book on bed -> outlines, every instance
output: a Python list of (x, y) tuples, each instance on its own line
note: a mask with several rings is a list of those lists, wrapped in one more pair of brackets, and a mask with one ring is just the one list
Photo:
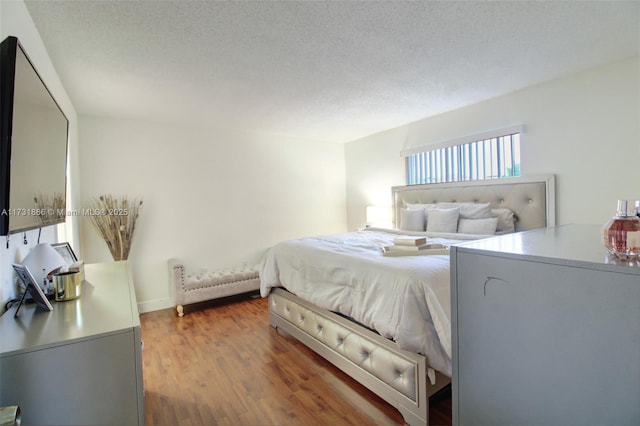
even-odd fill
[(393, 241), (394, 245), (401, 246), (419, 246), (423, 245), (427, 243), (427, 237), (415, 237), (403, 236), (401, 237), (395, 237)]
[(424, 243), (426, 244), (416, 245), (395, 245), (397, 244), (386, 246), (389, 250), (398, 251), (418, 251), (427, 249), (432, 248), (431, 245), (432, 244), (428, 244)]
[(445, 245), (436, 243), (430, 244), (429, 243), (418, 246), (401, 247), (396, 245), (388, 246), (382, 246), (381, 252), (385, 256), (400, 256), (423, 255), (449, 255), (449, 247)]

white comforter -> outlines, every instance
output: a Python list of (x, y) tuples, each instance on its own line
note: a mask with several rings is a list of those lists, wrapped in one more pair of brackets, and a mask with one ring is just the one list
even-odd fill
[[(399, 231), (386, 231), (370, 228), (362, 231), (290, 240), (278, 244), (269, 250), (261, 266), (260, 275), (262, 296), (266, 298), (271, 288), (281, 286), (300, 297), (320, 307), (346, 315), (374, 330), (384, 337), (392, 339), (403, 349), (425, 355), (430, 366), (451, 377), (451, 341), (449, 255), (425, 255), (390, 257), (382, 256), (381, 245), (391, 245)], [(444, 235), (439, 233), (439, 238), (429, 238), (430, 242), (453, 244), (469, 239), (481, 237), (456, 234)]]

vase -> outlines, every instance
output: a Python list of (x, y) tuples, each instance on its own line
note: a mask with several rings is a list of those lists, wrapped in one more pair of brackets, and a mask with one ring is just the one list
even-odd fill
[(603, 243), (607, 250), (616, 257), (623, 260), (637, 260), (640, 256), (640, 218), (631, 206), (632, 203), (627, 200), (618, 200), (618, 206), (616, 215), (605, 224), (602, 231)]

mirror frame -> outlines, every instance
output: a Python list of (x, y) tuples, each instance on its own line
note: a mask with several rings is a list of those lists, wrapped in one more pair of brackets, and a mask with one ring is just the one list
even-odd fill
[[(14, 233), (62, 223), (66, 221), (67, 172), (68, 154), (69, 120), (42, 79), (26, 52), (16, 37), (8, 36), (0, 45), (0, 175), (0, 236), (5, 236)], [(32, 70), (66, 122), (64, 173), (64, 206), (65, 214), (59, 215), (53, 219), (47, 218), (47, 223), (31, 223), (12, 229), (10, 225), (11, 209), (17, 206), (10, 206), (12, 152), (12, 148), (16, 68), (17, 58), (19, 51), (23, 54)]]

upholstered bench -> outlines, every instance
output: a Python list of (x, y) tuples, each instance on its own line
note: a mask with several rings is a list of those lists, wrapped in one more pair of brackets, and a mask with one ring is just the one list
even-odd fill
[(169, 259), (168, 264), (169, 268), (170, 288), (171, 296), (176, 308), (178, 315), (182, 317), (184, 313), (183, 305), (190, 304), (245, 293), (259, 289), (260, 285), (258, 265), (248, 265), (211, 271), (203, 270), (197, 273), (186, 274), (184, 263), (177, 259)]

